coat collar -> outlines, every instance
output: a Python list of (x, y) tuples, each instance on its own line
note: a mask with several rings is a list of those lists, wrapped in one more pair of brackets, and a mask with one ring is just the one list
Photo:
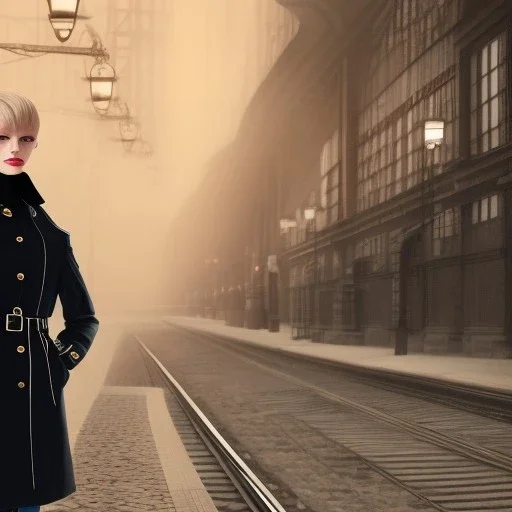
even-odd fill
[(8, 175), (0, 172), (0, 204), (22, 204), (23, 200), (33, 207), (43, 204), (44, 200), (37, 190), (28, 174), (24, 172), (14, 175)]

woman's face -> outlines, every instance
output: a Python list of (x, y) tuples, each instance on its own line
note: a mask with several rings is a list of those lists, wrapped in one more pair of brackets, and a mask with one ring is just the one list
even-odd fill
[(4, 125), (0, 125), (0, 172), (12, 175), (22, 173), (24, 166), (28, 161), (33, 150), (37, 145), (37, 132), (32, 128), (17, 129), (12, 127), (8, 127)]

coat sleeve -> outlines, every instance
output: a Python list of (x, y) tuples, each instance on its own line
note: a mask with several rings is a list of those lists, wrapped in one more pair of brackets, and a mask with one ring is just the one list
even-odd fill
[(65, 329), (60, 332), (54, 342), (66, 367), (70, 370), (80, 363), (88, 351), (97, 333), (99, 326), (99, 322), (95, 315), (95, 310), (83, 279), (79, 270), (79, 266), (74, 256), (70, 241), (70, 236), (66, 235), (67, 240), (65, 254), (59, 279), (58, 292), (62, 307), (65, 324)]

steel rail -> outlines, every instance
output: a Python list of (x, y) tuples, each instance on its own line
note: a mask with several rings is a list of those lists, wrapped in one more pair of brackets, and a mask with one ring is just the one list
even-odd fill
[(327, 391), (314, 384), (310, 384), (303, 380), (280, 371), (276, 370), (243, 356), (238, 356), (249, 360), (247, 361), (259, 367), (268, 372), (274, 374), (295, 385), (311, 391), (329, 400), (346, 406), (365, 414), (370, 417), (394, 426), (432, 444), (484, 464), (512, 473), (512, 457), (499, 452), (469, 443), (416, 424), (409, 421), (400, 419), (392, 415), (349, 399), (344, 398), (335, 393)]
[(204, 414), (175, 379), (156, 357), (148, 348), (140, 338), (134, 335), (139, 344), (158, 367), (176, 392), (181, 403), (186, 406), (186, 410), (191, 416), (193, 421), (205, 434), (222, 457), (221, 463), (226, 463), (237, 480), (246, 493), (250, 496), (253, 503), (248, 505), (253, 505), (258, 512), (287, 512), (272, 494), (245, 463), (221, 435)]
[[(472, 412), (495, 419), (501, 419), (512, 423), (512, 392), (484, 386), (431, 377), (410, 373), (353, 364), (290, 351), (277, 347), (266, 346), (246, 340), (238, 340), (234, 337), (208, 332), (192, 327), (179, 325), (165, 321), (167, 325), (177, 329), (225, 342), (245, 348), (249, 347), (264, 352), (271, 351), (293, 359), (327, 366), (337, 370), (342, 370), (357, 377), (361, 380), (380, 387), (388, 387), (409, 395), (424, 398), (430, 398), (442, 403), (464, 410), (464, 401), (471, 402), (473, 406)], [(458, 402), (456, 406), (454, 400)]]

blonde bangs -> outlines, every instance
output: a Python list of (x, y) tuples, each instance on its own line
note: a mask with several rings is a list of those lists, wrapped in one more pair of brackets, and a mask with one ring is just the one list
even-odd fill
[(7, 128), (19, 130), (28, 129), (33, 130), (37, 136), (39, 129), (39, 116), (36, 107), (29, 99), (14, 93), (0, 92), (0, 125)]

